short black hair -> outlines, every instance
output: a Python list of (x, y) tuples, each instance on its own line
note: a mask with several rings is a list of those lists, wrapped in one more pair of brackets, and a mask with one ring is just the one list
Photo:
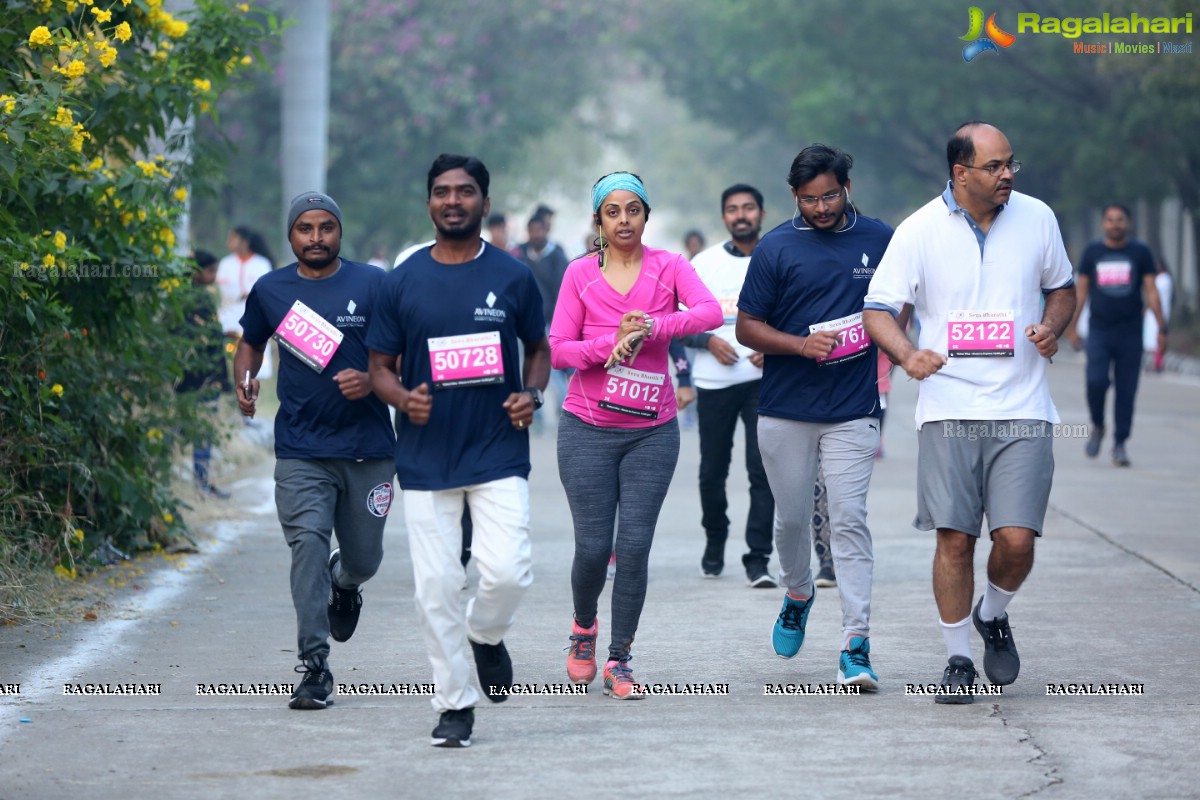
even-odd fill
[(462, 168), (476, 181), (483, 197), (487, 199), (490, 182), (490, 175), (485, 165), (476, 157), (463, 155), (443, 153), (436, 158), (428, 172), (427, 181), (427, 196), (431, 198), (433, 183), (438, 176), (454, 169)]
[(217, 259), (214, 255), (207, 251), (201, 250), (195, 250), (193, 253), (193, 259), (199, 269), (204, 269), (213, 264), (217, 263)]
[(551, 208), (544, 204), (539, 204), (534, 212), (533, 217), (541, 219), (548, 217), (554, 216), (556, 212)]
[(487, 218), (486, 223), (487, 227), (492, 227), (506, 225), (507, 221), (506, 216), (502, 213), (497, 212), (492, 214)]
[(699, 239), (702, 245), (705, 243), (705, 237), (699, 230), (693, 229), (686, 232), (683, 239), (685, 243), (689, 240), (694, 237)]
[(727, 188), (722, 192), (721, 199), (721, 209), (723, 213), (726, 202), (730, 196), (740, 193), (747, 193), (753, 196), (760, 210), (763, 208), (763, 196), (759, 190), (747, 184), (741, 183), (737, 183)]
[(1108, 210), (1115, 208), (1123, 212), (1127, 219), (1132, 220), (1133, 216), (1129, 208), (1123, 204), (1114, 202), (1110, 202), (1103, 207), (1102, 212), (1102, 216), (1107, 213)]
[(794, 189), (831, 170), (839, 184), (844, 187), (849, 178), (849, 172), (853, 165), (853, 159), (851, 155), (835, 147), (819, 143), (815, 143), (800, 151), (793, 161), (788, 176), (788, 184)]
[(947, 144), (947, 161), (950, 177), (953, 178), (953, 167), (959, 164), (971, 166), (975, 156), (975, 148), (972, 136), (973, 128), (986, 125), (992, 127), (991, 123), (979, 120), (972, 120), (961, 124), (949, 140)]

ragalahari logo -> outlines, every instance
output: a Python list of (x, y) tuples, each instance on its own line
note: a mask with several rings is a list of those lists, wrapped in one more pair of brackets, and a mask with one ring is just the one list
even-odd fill
[(968, 63), (981, 53), (988, 51), (999, 52), (1001, 48), (1007, 48), (1015, 42), (1015, 36), (1002, 30), (996, 23), (994, 13), (988, 17), (985, 25), (983, 11), (978, 7), (969, 7), (969, 31), (959, 39), (970, 42), (963, 49), (963, 60)]

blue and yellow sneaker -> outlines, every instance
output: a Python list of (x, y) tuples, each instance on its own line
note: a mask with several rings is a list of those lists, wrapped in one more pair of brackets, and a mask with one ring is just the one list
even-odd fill
[(799, 600), (785, 594), (783, 605), (772, 632), (772, 644), (777, 655), (786, 658), (792, 658), (797, 654), (803, 644), (808, 613), (815, 597)]
[(864, 692), (873, 692), (878, 690), (878, 678), (871, 666), (869, 656), (869, 638), (858, 636), (850, 637), (847, 648), (841, 652), (837, 680), (838, 684), (857, 685)]

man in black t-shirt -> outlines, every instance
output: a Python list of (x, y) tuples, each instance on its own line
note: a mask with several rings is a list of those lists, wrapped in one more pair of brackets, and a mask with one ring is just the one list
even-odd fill
[(1090, 303), (1090, 321), (1087, 342), (1086, 394), (1093, 427), (1084, 451), (1090, 458), (1098, 455), (1105, 431), (1104, 405), (1110, 382), (1115, 383), (1113, 463), (1118, 466), (1130, 466), (1124, 443), (1130, 435), (1142, 354), (1143, 300), (1159, 322), (1160, 348), (1167, 329), (1154, 279), (1156, 271), (1154, 256), (1146, 245), (1129, 237), (1131, 214), (1126, 207), (1113, 203), (1106, 206), (1103, 213), (1104, 240), (1089, 244), (1082, 257), (1076, 280), (1077, 292), (1076, 313), (1066, 334), (1077, 349), (1084, 343), (1075, 328), (1085, 301)]
[[(334, 681), (327, 665), (329, 636), (342, 643), (354, 634), (362, 603), (359, 587), (374, 575), (382, 559), (383, 529), (393, 496), (394, 437), (387, 409), (370, 387), (365, 339), (384, 273), (381, 268), (340, 259), (341, 212), (331, 197), (310, 191), (294, 198), (288, 217), (288, 237), (298, 262), (260, 277), (251, 289), (240, 324), (244, 332), (233, 362), (241, 412), (253, 417), (260, 385), (255, 378), (269, 339), (278, 340), (280, 355), (277, 390), (280, 407), (275, 420), (275, 496), (280, 523), (291, 552), (291, 592), (297, 616), (299, 671), (304, 674), (288, 705), (296, 709), (322, 709), (330, 702)], [(330, 553), (331, 535), (336, 531), (339, 547)]]

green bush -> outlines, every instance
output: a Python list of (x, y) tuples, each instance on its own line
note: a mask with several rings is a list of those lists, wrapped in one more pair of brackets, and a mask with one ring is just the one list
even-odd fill
[[(210, 114), (216, 97), (253, 64), (258, 43), (277, 32), (274, 20), (243, 5), (198, 0), (187, 18), (176, 19), (161, 9), (161, 0), (8, 1), (0, 24), (0, 346), (0, 564), (43, 565), (73, 578), (86, 557), (107, 541), (121, 549), (150, 544), (184, 525), (169, 484), (173, 445), (211, 432), (195, 401), (172, 391), (196, 349), (182, 321), (192, 274), (175, 230), (192, 192), (203, 189), (208, 179), (193, 164), (213, 164), (209, 154), (192, 151), (184, 121)], [(0, 579), (0, 620), (11, 607), (13, 581)]]

